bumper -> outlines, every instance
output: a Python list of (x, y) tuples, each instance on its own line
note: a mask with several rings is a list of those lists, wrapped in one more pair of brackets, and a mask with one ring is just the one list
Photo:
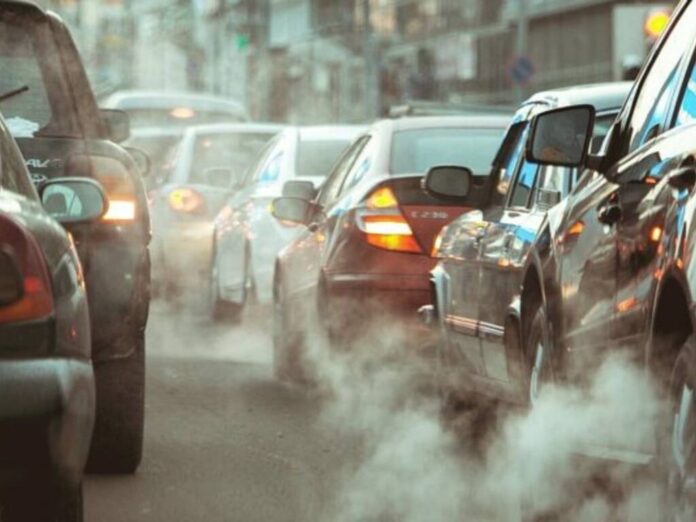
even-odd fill
[(342, 274), (329, 277), (327, 283), (330, 302), (344, 303), (350, 310), (351, 328), (361, 327), (365, 322), (380, 325), (385, 320), (396, 326), (408, 341), (409, 348), (422, 349), (433, 344), (438, 332), (424, 324), (418, 316), (419, 309), (431, 302), (428, 274), (407, 276), (403, 275), (377, 274)]
[(8, 484), (34, 477), (58, 477), (76, 484), (81, 480), (90, 445), (94, 420), (95, 402), (94, 377), (91, 363), (64, 358), (0, 361), (0, 484)]

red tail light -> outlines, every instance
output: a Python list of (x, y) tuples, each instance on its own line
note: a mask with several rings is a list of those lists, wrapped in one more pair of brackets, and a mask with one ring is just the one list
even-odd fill
[(0, 240), (7, 251), (12, 253), (17, 262), (23, 282), (23, 292), (20, 298), (15, 302), (0, 308), (0, 324), (24, 322), (43, 319), (53, 314), (54, 310), (51, 282), (42, 252), (34, 237), (16, 222), (5, 216), (0, 215)]
[(358, 209), (356, 218), (359, 229), (365, 233), (366, 240), (370, 245), (387, 250), (414, 253), (423, 253), (422, 249), (418, 243), (409, 224), (401, 213), (397, 199), (393, 191), (388, 187), (383, 187), (376, 190), (368, 196), (363, 207)]
[(168, 198), (169, 206), (175, 211), (190, 214), (196, 214), (203, 213), (204, 209), (204, 200), (202, 195), (192, 188), (185, 187), (181, 187), (173, 190), (169, 193)]

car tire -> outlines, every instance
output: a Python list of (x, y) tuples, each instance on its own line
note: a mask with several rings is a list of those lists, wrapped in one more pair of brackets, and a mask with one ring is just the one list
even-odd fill
[(684, 344), (678, 355), (671, 373), (668, 390), (668, 401), (669, 407), (662, 423), (658, 427), (658, 435), (659, 467), (664, 470), (668, 485), (668, 498), (666, 504), (674, 511), (668, 515), (672, 521), (696, 520), (696, 365), (696, 339), (692, 335)]
[[(218, 270), (217, 250), (215, 249), (213, 253), (210, 274), (209, 289), (210, 317), (215, 322), (227, 322), (236, 324), (241, 322), (247, 299), (247, 290), (245, 285), (243, 290), (244, 294), (241, 303), (233, 303), (225, 300), (220, 296), (219, 268)], [(248, 258), (245, 264), (245, 273), (248, 266)]]
[(555, 374), (553, 364), (553, 339), (550, 325), (543, 306), (541, 302), (533, 313), (532, 318), (525, 341), (525, 352), (529, 371), (528, 378), (528, 401), (532, 407), (536, 404), (544, 387), (555, 381)]
[(278, 286), (275, 292), (273, 306), (273, 367), (274, 377), (281, 382), (297, 382), (301, 380), (301, 363), (299, 359), (299, 349), (300, 341), (297, 334), (291, 331), (288, 321), (286, 310), (284, 291), (282, 283), (278, 283)]
[(144, 334), (140, 333), (137, 338), (134, 352), (127, 358), (114, 360), (95, 365), (95, 372), (97, 404), (94, 432), (87, 466), (87, 470), (92, 473), (131, 474), (137, 470), (142, 458), (144, 431), (145, 363), (145, 343)]

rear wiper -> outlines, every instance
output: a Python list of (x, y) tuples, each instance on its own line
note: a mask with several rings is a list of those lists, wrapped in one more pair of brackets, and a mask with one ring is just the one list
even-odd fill
[(24, 93), (30, 90), (29, 86), (24, 85), (20, 87), (0, 95), (0, 103), (19, 95)]

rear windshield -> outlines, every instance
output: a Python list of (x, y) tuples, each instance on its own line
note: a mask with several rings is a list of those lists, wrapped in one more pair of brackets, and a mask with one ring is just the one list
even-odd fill
[(132, 136), (128, 141), (128, 145), (139, 149), (147, 153), (151, 161), (152, 166), (152, 170), (156, 172), (161, 170), (168, 157), (170, 152), (177, 144), (181, 138), (180, 136)]
[(131, 127), (153, 127), (182, 128), (193, 125), (197, 125), (213, 123), (233, 123), (246, 121), (244, 117), (238, 114), (216, 111), (211, 111), (199, 110), (186, 106), (182, 106), (173, 108), (161, 109), (148, 108), (138, 109), (125, 109), (130, 118)]
[(350, 143), (349, 139), (343, 140), (305, 140), (300, 142), (297, 154), (296, 172), (298, 176), (326, 177), (342, 153)]
[(0, 92), (0, 97), (15, 91), (24, 90), (0, 102), (0, 109), (6, 120), (11, 133), (16, 137), (32, 137), (40, 134), (45, 135), (72, 136), (77, 134), (74, 121), (69, 112), (70, 105), (65, 98), (65, 89), (61, 80), (61, 58), (52, 39), (50, 28), (45, 22), (37, 22), (29, 17), (20, 15), (4, 8), (0, 14)]
[(470, 168), (475, 174), (487, 174), (503, 137), (504, 129), (445, 128), (445, 129), (430, 128), (395, 132), (391, 154), (391, 166), (390, 170), (392, 174), (409, 174), (424, 173), (434, 166), (443, 165), (456, 165)]
[(275, 132), (258, 132), (254, 133), (215, 133), (200, 135), (196, 138), (192, 163), (192, 168), (189, 180), (194, 183), (208, 184), (206, 171), (211, 168), (221, 167), (229, 169), (234, 173), (242, 173), (252, 166), (266, 143), (274, 136)]

